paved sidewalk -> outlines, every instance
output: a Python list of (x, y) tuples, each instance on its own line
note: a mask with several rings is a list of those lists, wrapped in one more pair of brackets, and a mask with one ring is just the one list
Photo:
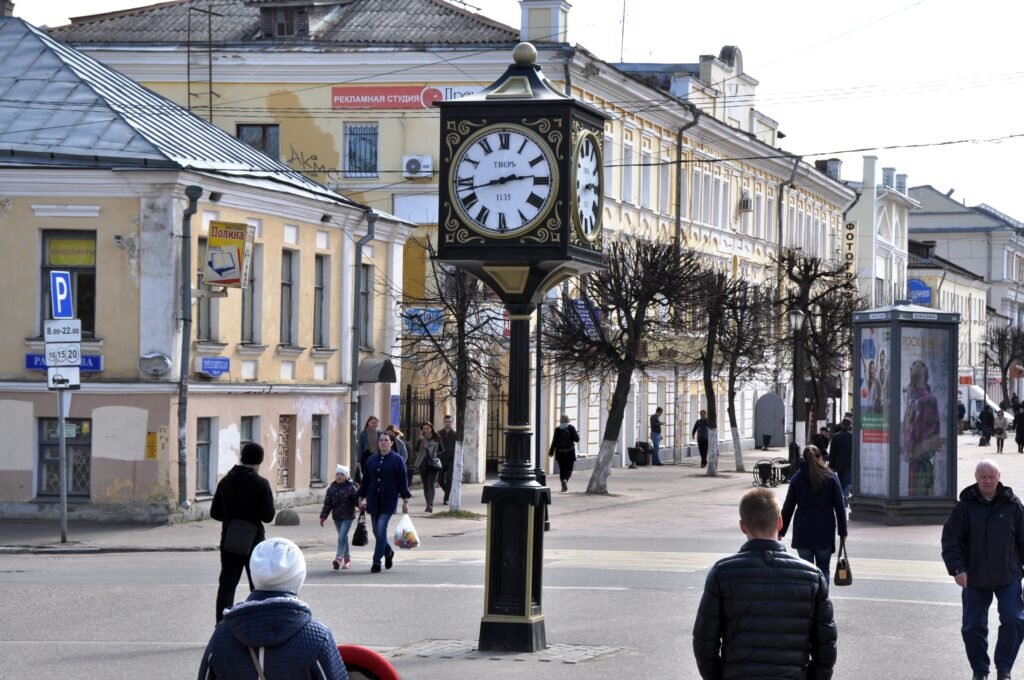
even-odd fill
[[(220, 521), (206, 520), (171, 525), (115, 524), (88, 522), (69, 522), (68, 543), (61, 544), (59, 521), (0, 521), (0, 554), (85, 552), (216, 551), (220, 534)], [(634, 502), (680, 493), (680, 484), (730, 503), (752, 484), (754, 464), (760, 460), (786, 456), (785, 450), (777, 447), (768, 451), (750, 450), (744, 452), (746, 472), (735, 472), (732, 448), (722, 448), (720, 464), (721, 479), (711, 480), (701, 476), (697, 457), (683, 458), (680, 464), (632, 469), (614, 468), (609, 483), (615, 506), (627, 513)], [(990, 457), (1001, 465), (1004, 483), (1024, 496), (1024, 455), (1017, 454), (1013, 438), (1006, 440), (1006, 453), (996, 454), (994, 445), (979, 448), (977, 436), (963, 435), (958, 438), (958, 490), (973, 482), (973, 468), (981, 457)], [(416, 488), (409, 507), (414, 518), (428, 518), (434, 530), (438, 528), (437, 522), (451, 522), (451, 531), (482, 529), (487, 508), (481, 501), (483, 484), (463, 484), (462, 509), (481, 515), (480, 519), (462, 519), (441, 515), (445, 506), (435, 506), (435, 515), (426, 515), (420, 490)], [(299, 526), (270, 526), (268, 534), (290, 538), (304, 548), (334, 545), (333, 527), (320, 528), (318, 518), (320, 506), (294, 507), (300, 518)], [(553, 481), (552, 497), (561, 514), (580, 512), (609, 505), (608, 500), (583, 494), (590, 475), (589, 469), (574, 474), (569, 493), (557, 492), (557, 476)]]

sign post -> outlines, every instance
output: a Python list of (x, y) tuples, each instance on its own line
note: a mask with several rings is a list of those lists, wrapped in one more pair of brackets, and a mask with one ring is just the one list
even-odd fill
[(49, 389), (57, 392), (59, 445), (59, 478), (61, 513), (60, 527), (62, 543), (67, 543), (67, 496), (68, 492), (67, 473), (68, 468), (65, 425), (66, 415), (64, 390), (80, 388), (79, 368), (81, 363), (81, 321), (73, 317), (73, 298), (70, 272), (52, 271), (50, 275), (51, 309), (53, 320), (44, 321), (45, 358), (47, 369), (47, 381)]

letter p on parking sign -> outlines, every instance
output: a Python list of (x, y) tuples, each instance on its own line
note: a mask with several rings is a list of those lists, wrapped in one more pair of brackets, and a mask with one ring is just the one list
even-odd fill
[(71, 277), (69, 272), (59, 271), (50, 271), (50, 291), (52, 315), (53, 319), (73, 319), (73, 306), (71, 282)]

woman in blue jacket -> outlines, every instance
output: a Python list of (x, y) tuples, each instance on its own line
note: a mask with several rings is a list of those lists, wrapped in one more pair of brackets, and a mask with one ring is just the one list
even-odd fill
[(791, 480), (782, 511), (783, 524), (779, 540), (787, 533), (795, 511), (792, 546), (801, 558), (819, 567), (827, 581), (830, 577), (830, 566), (831, 556), (834, 551), (837, 528), (841, 546), (845, 544), (847, 533), (847, 521), (843, 492), (837, 476), (826, 466), (822, 452), (814, 445), (804, 447), (802, 461), (798, 470)]
[(408, 501), (410, 497), (405, 462), (392, 451), (393, 443), (391, 435), (387, 432), (380, 432), (378, 439), (380, 449), (367, 460), (363, 474), (363, 479), (358, 491), (361, 509), (369, 511), (375, 542), (371, 572), (376, 573), (380, 572), (382, 558), (386, 569), (392, 569), (394, 552), (388, 542), (388, 524), (397, 507), (398, 497), (402, 498), (402, 514), (408, 514)]

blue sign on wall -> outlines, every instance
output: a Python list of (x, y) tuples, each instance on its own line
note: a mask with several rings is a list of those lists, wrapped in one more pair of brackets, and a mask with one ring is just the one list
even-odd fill
[[(103, 372), (103, 355), (81, 355), (81, 363), (79, 368), (81, 372)], [(44, 354), (25, 354), (25, 370), (33, 371), (37, 370), (46, 372), (47, 368)]]
[(402, 314), (405, 327), (405, 332), (409, 335), (439, 335), (443, 332), (444, 318), (444, 310), (439, 308), (417, 308), (411, 307), (405, 309)]
[(62, 271), (50, 271), (50, 290), (52, 319), (64, 320), (73, 318), (73, 304), (70, 272)]
[(908, 279), (908, 297), (913, 304), (925, 306), (930, 306), (932, 302), (932, 291), (923, 280), (917, 279)]
[(216, 378), (230, 371), (230, 358), (226, 357), (200, 357), (200, 367), (199, 372)]

